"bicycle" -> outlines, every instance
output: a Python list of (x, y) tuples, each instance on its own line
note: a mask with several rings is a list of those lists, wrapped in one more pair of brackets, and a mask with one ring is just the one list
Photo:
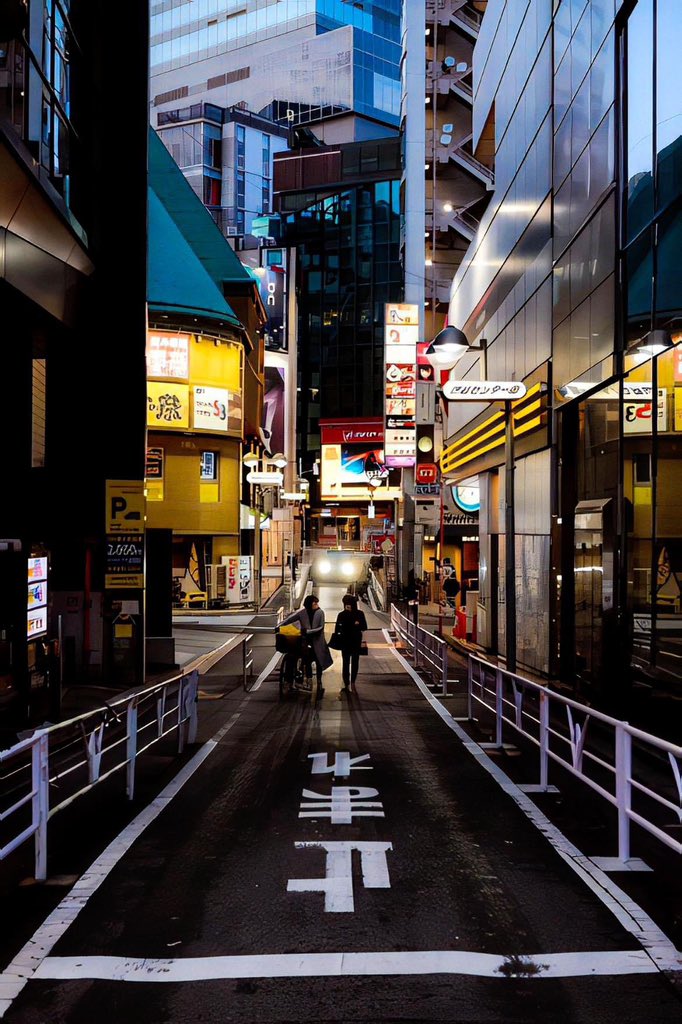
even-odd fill
[(313, 686), (312, 671), (312, 652), (301, 636), (285, 636), (278, 633), (276, 637), (276, 650), (284, 654), (279, 668), (279, 701), (284, 701), (294, 692), (304, 692), (312, 695)]

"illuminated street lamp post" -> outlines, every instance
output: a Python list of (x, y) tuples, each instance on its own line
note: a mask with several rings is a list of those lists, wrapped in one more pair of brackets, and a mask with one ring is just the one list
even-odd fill
[[(296, 504), (300, 509), (301, 515), (301, 528), (302, 538), (304, 538), (305, 525), (304, 521), (305, 513), (305, 503), (308, 497), (309, 483), (301, 477), (297, 482), (297, 490), (292, 492), (280, 491), (280, 497), (286, 502), (293, 508)], [(293, 610), (294, 605), (295, 579), (293, 554), (295, 556), (295, 523), (292, 516), (291, 525), (290, 550), (290, 577), (289, 600), (289, 611)]]
[[(278, 454), (270, 459), (264, 457), (262, 461), (256, 452), (251, 451), (245, 454), (242, 460), (243, 465), (248, 469), (247, 480), (251, 489), (251, 499), (250, 504), (254, 514), (254, 580), (256, 585), (255, 596), (256, 610), (260, 611), (262, 600), (262, 527), (261, 518), (263, 490), (276, 489), (277, 493), (284, 480), (284, 476), (282, 470), (287, 463), (286, 457)], [(274, 470), (267, 467), (272, 465), (276, 466)]]
[[(434, 369), (437, 381), (440, 385), (440, 373), (451, 371), (463, 356), (471, 352), (480, 351), (483, 364), (483, 377), (487, 375), (486, 355), (486, 340), (482, 338), (480, 348), (471, 346), (463, 332), (452, 326), (447, 326), (436, 335), (425, 351), (425, 356)], [(442, 587), (443, 579), (442, 572), (444, 552), (445, 528), (445, 504), (444, 500), (445, 478), (441, 470), (439, 474), (440, 484), (440, 514), (438, 552), (437, 560), (439, 591)], [(443, 607), (439, 594), (439, 634), (443, 633)], [(442, 388), (437, 393), (442, 394)]]
[[(478, 381), (447, 381), (442, 390), (442, 395), (447, 400), (490, 402), (500, 401), (504, 402), (505, 420), (505, 632), (506, 668), (513, 673), (516, 669), (516, 621), (514, 475), (515, 463), (513, 417), (513, 402), (522, 398), (527, 390), (522, 382), (492, 382), (487, 380), (486, 340), (482, 338), (478, 347), (470, 345), (462, 332), (453, 327), (447, 327), (437, 335), (427, 350), (427, 357), (441, 358), (440, 367), (446, 368), (443, 360), (452, 361), (451, 369), (466, 352), (481, 351), (483, 380)], [(441, 554), (444, 532), (443, 514), (441, 515)], [(443, 492), (441, 483), (441, 502)]]

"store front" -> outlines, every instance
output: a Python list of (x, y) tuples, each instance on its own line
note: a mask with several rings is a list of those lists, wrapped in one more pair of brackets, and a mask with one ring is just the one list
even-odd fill
[(557, 610), (561, 624), (556, 667), (562, 679), (578, 679), (578, 692), (623, 712), (632, 705), (640, 722), (651, 699), (676, 701), (682, 692), (682, 521), (678, 512), (682, 485), (682, 346), (677, 345), (648, 360), (628, 355), (623, 379), (574, 402), (559, 415), (560, 508), (558, 517), (556, 575)]

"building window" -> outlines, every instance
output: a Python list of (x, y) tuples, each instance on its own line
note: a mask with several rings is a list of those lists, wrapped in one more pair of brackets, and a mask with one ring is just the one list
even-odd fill
[(203, 162), (205, 166), (218, 170), (220, 170), (222, 163), (222, 134), (220, 128), (212, 124), (204, 123), (203, 128), (203, 141), (204, 147)]
[(204, 205), (211, 207), (215, 207), (220, 206), (221, 198), (221, 180), (210, 177), (204, 177)]
[(236, 125), (236, 167), (242, 171), (245, 167), (246, 132), (244, 125)]
[(270, 177), (270, 157), (271, 143), (270, 136), (266, 134), (262, 134), (262, 177), (269, 179)]
[(200, 474), (201, 481), (216, 481), (218, 478), (218, 469), (219, 453), (214, 451), (201, 451)]

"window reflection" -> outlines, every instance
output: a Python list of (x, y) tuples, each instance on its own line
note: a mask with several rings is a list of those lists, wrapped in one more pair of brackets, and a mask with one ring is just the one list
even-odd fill
[(628, 57), (627, 86), (627, 209), (628, 237), (633, 238), (650, 219), (653, 207), (652, 157), (653, 141), (653, 82), (652, 59), (653, 25), (653, 0), (640, 0), (629, 19), (627, 35)]

